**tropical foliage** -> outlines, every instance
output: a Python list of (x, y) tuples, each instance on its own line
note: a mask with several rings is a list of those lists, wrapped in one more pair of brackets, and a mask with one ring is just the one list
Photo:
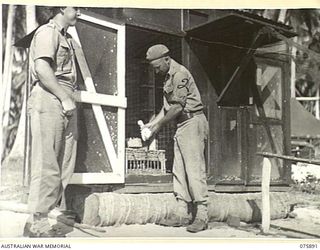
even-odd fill
[[(24, 95), (25, 88), (24, 88), (27, 77), (27, 55), (25, 50), (20, 48), (13, 48), (13, 60), (11, 69), (12, 73), (11, 82), (11, 92), (10, 105), (8, 126), (3, 127), (3, 144), (2, 160), (7, 156), (14, 143), (19, 123), (22, 107)], [(22, 38), (26, 33), (26, 23), (25, 21), (26, 17), (25, 6), (15, 6), (15, 15), (13, 25), (13, 42), (14, 42)], [(5, 48), (6, 42), (7, 19), (8, 15), (8, 5), (2, 5), (3, 11), (2, 19), (3, 23), (3, 48)], [(4, 62), (4, 60), (6, 51), (3, 49), (2, 56)]]

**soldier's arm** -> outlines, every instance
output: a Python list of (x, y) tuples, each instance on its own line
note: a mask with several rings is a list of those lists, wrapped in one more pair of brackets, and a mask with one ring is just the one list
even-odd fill
[(165, 116), (164, 107), (162, 107), (159, 113), (153, 118), (149, 121), (149, 123), (152, 127), (155, 123), (157, 123)]
[(173, 120), (179, 115), (180, 115), (184, 108), (186, 104), (187, 97), (188, 91), (188, 75), (184, 72), (179, 72), (174, 76), (173, 83), (174, 86), (171, 100), (171, 104), (169, 109), (161, 119), (155, 123), (149, 128), (151, 129), (153, 133), (157, 133), (161, 128), (169, 122)]
[(156, 123), (150, 128), (153, 134), (158, 132), (161, 128), (169, 122), (176, 118), (181, 112), (182, 112), (183, 108), (180, 104), (173, 104), (165, 115)]
[(38, 76), (39, 79), (44, 86), (53, 94), (58, 98), (59, 98), (61, 102), (66, 100), (66, 99), (70, 98), (69, 96), (64, 90), (58, 82), (53, 70), (51, 66), (51, 60), (48, 58), (43, 57), (35, 60), (35, 71)]
[(39, 79), (44, 86), (61, 101), (64, 111), (70, 111), (76, 108), (74, 101), (71, 96), (67, 94), (58, 82), (56, 77), (52, 66), (55, 60), (59, 44), (59, 37), (57, 33), (53, 28), (49, 27), (45, 27), (36, 34), (34, 38), (34, 55), (35, 71)]

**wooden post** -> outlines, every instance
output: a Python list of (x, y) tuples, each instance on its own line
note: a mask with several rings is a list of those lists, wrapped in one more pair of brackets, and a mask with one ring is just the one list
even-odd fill
[(25, 186), (29, 186), (31, 178), (30, 158), (31, 142), (31, 133), (30, 122), (30, 118), (28, 114), (27, 109), (28, 100), (30, 92), (31, 76), (30, 70), (29, 53), (29, 49), (26, 50), (28, 63), (27, 66), (27, 78), (25, 86), (25, 130), (24, 153), (24, 157), (23, 178), (23, 185)]
[[(26, 101), (25, 110), (25, 135), (24, 156), (24, 160), (23, 181), (23, 185), (25, 186), (29, 186), (31, 174), (30, 165), (30, 147), (31, 139), (30, 122), (30, 118), (27, 113), (27, 107), (28, 99), (30, 92), (31, 78), (29, 62), (29, 49), (26, 50), (28, 63), (27, 70), (27, 80), (25, 86), (25, 103)], [(36, 15), (36, 7), (33, 5), (27, 5), (26, 8), (26, 33), (28, 34), (34, 30), (37, 26)]]
[(318, 165), (320, 165), (320, 161), (319, 160), (315, 160), (304, 158), (295, 157), (286, 155), (277, 154), (266, 152), (259, 152), (255, 153), (264, 157), (272, 158), (276, 158), (286, 160), (293, 162), (299, 162), (311, 164)]
[(315, 105), (315, 111), (316, 117), (319, 121), (320, 117), (320, 107), (319, 103), (320, 105), (319, 98), (319, 88), (318, 86), (316, 93), (316, 97), (317, 99)]
[[(14, 53), (14, 48), (11, 47), (9, 50), (6, 50), (6, 55), (8, 52), (8, 63), (7, 65), (5, 61), (4, 67), (3, 82), (4, 87), (3, 92), (3, 100), (2, 98), (3, 103), (2, 112), (3, 112), (2, 117), (2, 127), (4, 128), (8, 127), (9, 123), (9, 116), (11, 99), (12, 83), (12, 68)], [(5, 134), (4, 140), (6, 140), (6, 136)], [(12, 44), (11, 40), (9, 44)]]
[(263, 161), (262, 178), (261, 188), (262, 192), (262, 232), (267, 234), (270, 228), (270, 196), (269, 192), (270, 188), (271, 165), (271, 163), (269, 159), (265, 157), (264, 157)]
[[(296, 89), (295, 85), (296, 75), (296, 66), (295, 61), (297, 49), (295, 46), (291, 46), (291, 53), (292, 57), (290, 61), (291, 74), (290, 75), (291, 95), (292, 98), (296, 97)], [(294, 37), (294, 42), (297, 42), (297, 37)]]

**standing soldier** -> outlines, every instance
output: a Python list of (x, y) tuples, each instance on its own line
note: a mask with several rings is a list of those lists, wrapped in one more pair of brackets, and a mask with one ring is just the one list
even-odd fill
[[(208, 197), (208, 193), (206, 179), (206, 171), (204, 154), (205, 144), (208, 133), (208, 123), (203, 111), (203, 106), (199, 91), (191, 74), (184, 66), (179, 64), (169, 56), (169, 51), (166, 46), (159, 44), (149, 48), (146, 54), (146, 58), (152, 66), (156, 74), (164, 75), (164, 104), (160, 112), (152, 121), (145, 125), (151, 130), (152, 135), (156, 133), (168, 122), (176, 119), (177, 125), (177, 130), (174, 137), (174, 153), (173, 176), (174, 193), (178, 202), (178, 208), (175, 214), (159, 224), (169, 226), (187, 226), (187, 231), (192, 232), (198, 232), (207, 229), (208, 223), (207, 203)], [(195, 218), (191, 224), (192, 217), (188, 210), (188, 203), (192, 203), (195, 211)]]
[(75, 26), (79, 10), (73, 7), (52, 7), (53, 17), (47, 24), (41, 26), (35, 33), (30, 48), (30, 62), (33, 88), (29, 100), (28, 109), (31, 119), (32, 149), (31, 154), (31, 179), (28, 206), (29, 210), (32, 215), (25, 228), (25, 235), (32, 237), (53, 237), (64, 236), (56, 229), (51, 227), (48, 220), (48, 213), (57, 206), (58, 202), (64, 197), (64, 191), (73, 173), (75, 164), (77, 143), (77, 118), (75, 101), (71, 98), (75, 88), (76, 80), (76, 68), (71, 36), (67, 32), (68, 26)]

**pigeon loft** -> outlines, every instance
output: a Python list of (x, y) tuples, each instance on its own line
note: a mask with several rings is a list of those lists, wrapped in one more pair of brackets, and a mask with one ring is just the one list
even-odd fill
[[(172, 192), (173, 138), (176, 128), (174, 123), (166, 125), (157, 135), (158, 147), (157, 151), (147, 150), (140, 148), (126, 148), (126, 138), (140, 138), (140, 129), (136, 121), (148, 122), (151, 117), (160, 111), (163, 99), (162, 80), (156, 75), (145, 60), (145, 53), (150, 46), (160, 43), (165, 44), (170, 50), (170, 57), (187, 67), (193, 75), (200, 92), (204, 106), (204, 112), (209, 122), (210, 130), (205, 152), (207, 177), (209, 190), (217, 192), (246, 192), (261, 191), (261, 186), (263, 159), (257, 152), (269, 152), (282, 155), (290, 155), (290, 50), (285, 40), (296, 35), (289, 26), (247, 12), (235, 10), (220, 10), (105, 8), (85, 8), (76, 25), (68, 30), (75, 40), (74, 48), (77, 60), (78, 81), (80, 90), (87, 93), (80, 98), (79, 117), (79, 136), (76, 168), (70, 184), (89, 186), (105, 190), (115, 190), (128, 193), (151, 192)], [(291, 168), (290, 160), (271, 158), (271, 170), (270, 191), (284, 191), (289, 189)]]

